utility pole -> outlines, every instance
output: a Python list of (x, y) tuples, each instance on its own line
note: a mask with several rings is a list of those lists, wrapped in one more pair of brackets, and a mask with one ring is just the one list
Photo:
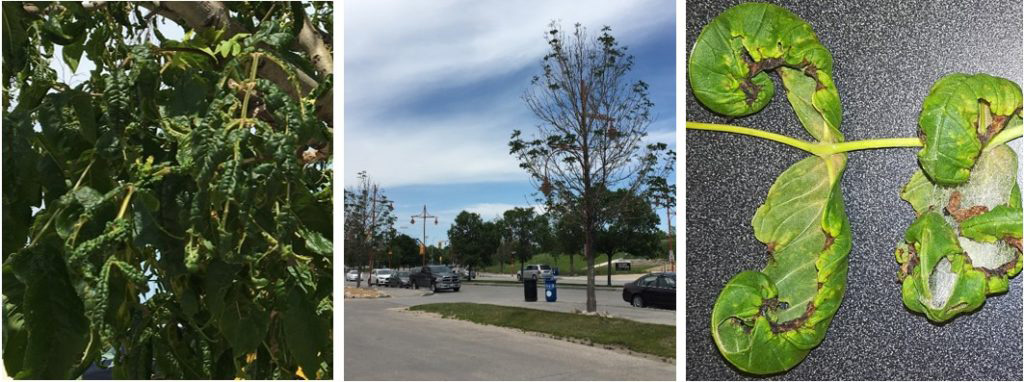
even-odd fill
[(422, 213), (418, 215), (413, 215), (410, 224), (416, 224), (415, 218), (420, 218), (423, 226), (423, 233), (421, 245), (423, 246), (421, 253), (422, 265), (425, 266), (426, 264), (426, 254), (422, 252), (425, 251), (426, 245), (426, 219), (433, 218), (436, 226), (438, 224), (438, 220), (437, 216), (429, 215), (427, 211), (426, 205), (424, 205)]

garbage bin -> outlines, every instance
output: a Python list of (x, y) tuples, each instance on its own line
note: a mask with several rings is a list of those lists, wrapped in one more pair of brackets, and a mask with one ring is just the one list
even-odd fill
[(547, 302), (555, 302), (557, 298), (557, 294), (555, 278), (556, 277), (550, 276), (545, 278), (545, 296)]
[(537, 301), (537, 280), (533, 278), (527, 278), (523, 280), (524, 286), (524, 291), (525, 301), (529, 302), (533, 302)]

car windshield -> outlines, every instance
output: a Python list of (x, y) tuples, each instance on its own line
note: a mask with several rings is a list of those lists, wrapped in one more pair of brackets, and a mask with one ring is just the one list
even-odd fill
[(433, 265), (429, 266), (429, 270), (430, 269), (432, 273), (447, 273), (451, 272), (449, 268), (447, 266), (439, 265)]
[(347, 273), (352, 274), (356, 274), (359, 272), (356, 270), (351, 270)]
[(550, 270), (551, 268), (550, 266), (546, 265), (541, 265), (540, 268), (542, 270)]
[(378, 274), (383, 275), (389, 275), (393, 273), (393, 271), (389, 269), (379, 270)]

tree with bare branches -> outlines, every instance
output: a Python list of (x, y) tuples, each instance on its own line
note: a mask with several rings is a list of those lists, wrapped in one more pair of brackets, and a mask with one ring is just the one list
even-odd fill
[(540, 121), (534, 139), (524, 139), (521, 131), (515, 129), (509, 142), (510, 152), (536, 183), (550, 211), (579, 213), (584, 235), (584, 256), (587, 262), (587, 312), (596, 312), (594, 260), (595, 230), (622, 207), (613, 205), (601, 205), (600, 194), (605, 189), (622, 189), (634, 195), (643, 195), (653, 180), (671, 173), (675, 161), (665, 160), (674, 156), (665, 143), (645, 144), (647, 129), (653, 120), (652, 111), (654, 105), (647, 96), (648, 85), (642, 81), (629, 82), (627, 75), (633, 67), (634, 60), (611, 34), (610, 27), (604, 26), (597, 38), (591, 39), (580, 23), (568, 34), (553, 21), (545, 36), (550, 51), (542, 59), (543, 74), (534, 77), (523, 97), (524, 102)]
[[(374, 183), (364, 170), (358, 173), (359, 182), (357, 187), (344, 190), (345, 221), (344, 240), (346, 252), (346, 264), (359, 268), (364, 264), (371, 268), (375, 265), (374, 255), (388, 246), (391, 238), (395, 236), (393, 224), (396, 218), (393, 212), (393, 202), (388, 199), (378, 184)], [(362, 275), (359, 269), (360, 275), (357, 281), (357, 287), (361, 286)]]

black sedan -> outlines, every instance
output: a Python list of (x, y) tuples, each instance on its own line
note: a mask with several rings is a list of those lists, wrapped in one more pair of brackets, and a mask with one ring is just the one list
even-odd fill
[(411, 287), (410, 278), (409, 279), (410, 272), (406, 271), (398, 271), (395, 276), (388, 279), (387, 286), (392, 287), (403, 287), (401, 288)]
[(674, 272), (660, 272), (645, 275), (633, 282), (625, 284), (623, 290), (623, 299), (636, 307), (660, 306), (675, 310), (675, 305), (676, 295), (675, 290), (676, 280)]

